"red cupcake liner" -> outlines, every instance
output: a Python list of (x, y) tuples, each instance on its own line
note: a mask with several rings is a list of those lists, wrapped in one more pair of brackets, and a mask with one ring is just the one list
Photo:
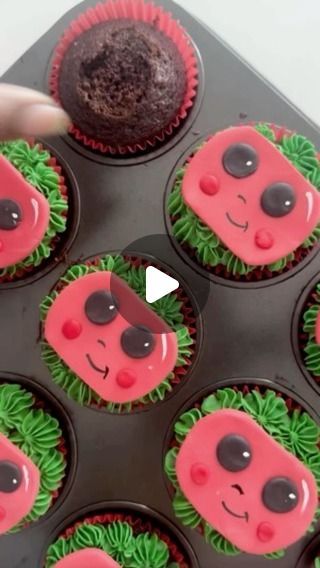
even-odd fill
[(170, 561), (178, 563), (179, 568), (189, 568), (189, 565), (185, 556), (179, 546), (164, 530), (158, 526), (151, 520), (142, 519), (137, 515), (128, 514), (120, 512), (116, 513), (111, 512), (109, 513), (101, 514), (87, 517), (68, 528), (59, 536), (59, 538), (66, 539), (74, 535), (74, 534), (78, 528), (84, 525), (94, 525), (98, 524), (107, 525), (118, 521), (129, 524), (133, 530), (135, 536), (144, 533), (156, 534), (167, 545), (170, 552)]
[[(220, 277), (238, 282), (259, 282), (265, 280), (269, 280), (278, 276), (286, 273), (301, 263), (317, 245), (317, 243), (308, 247), (298, 247), (294, 252), (293, 250), (294, 257), (283, 269), (273, 272), (266, 267), (257, 267), (246, 275), (236, 274), (229, 272), (224, 265), (220, 264), (216, 266), (204, 265), (198, 260), (196, 252), (188, 243), (180, 243), (181, 248), (186, 252), (191, 259), (211, 274)], [(273, 131), (276, 138), (275, 142), (280, 143), (284, 136), (290, 136), (296, 133), (288, 128), (271, 123), (266, 123)], [(186, 159), (185, 165), (189, 164), (196, 152), (195, 152)], [(259, 123), (253, 121), (242, 125), (249, 125), (254, 126)], [(178, 219), (175, 217), (170, 217), (172, 224)], [(210, 134), (204, 142), (208, 141), (213, 137)], [(318, 155), (320, 160), (320, 152)]]
[[(186, 359), (186, 363), (182, 366), (176, 366), (172, 372), (175, 376), (169, 381), (173, 388), (179, 385), (184, 379), (193, 361), (195, 355), (197, 338), (196, 317), (192, 304), (184, 289), (180, 286), (175, 292), (178, 298), (182, 303), (181, 311), (184, 318), (183, 324), (187, 327), (191, 338), (194, 342), (189, 347), (191, 354), (190, 358)], [(152, 263), (139, 257), (125, 256), (124, 258), (136, 267), (141, 266), (146, 267)], [(92, 259), (82, 262), (80, 261), (74, 264), (84, 264), (88, 266), (98, 266), (102, 257), (98, 256)], [(59, 293), (68, 285), (65, 281), (60, 280), (53, 289)], [(148, 406), (139, 401), (136, 401), (132, 407), (132, 411), (144, 409)], [(105, 407), (104, 401), (98, 404), (91, 401), (90, 407), (102, 409)], [(170, 277), (170, 273), (166, 271), (163, 267), (159, 267), (160, 271), (167, 273)], [(157, 267), (153, 262), (152, 266)], [(43, 332), (43, 324), (42, 326), (42, 334)]]
[[(54, 156), (50, 155), (50, 157), (46, 163), (49, 166), (56, 172), (59, 177), (59, 190), (62, 197), (68, 202), (68, 190), (65, 178), (63, 174), (62, 169), (57, 160)], [(3, 276), (0, 276), (0, 284), (15, 282), (19, 280), (41, 268), (41, 263), (38, 267), (30, 266), (21, 268), (16, 271), (14, 275), (7, 274)], [(36, 145), (39, 147), (40, 151), (48, 151), (42, 143), (38, 142), (33, 138), (26, 138), (25, 140), (30, 146), (32, 148)], [(51, 243), (52, 247), (51, 255), (54, 254), (54, 251), (61, 238), (58, 234), (53, 239)], [(68, 213), (62, 213), (61, 215), (66, 217)]]
[(186, 74), (187, 86), (185, 96), (178, 113), (168, 126), (157, 134), (139, 143), (123, 146), (119, 145), (113, 146), (85, 135), (75, 124), (70, 125), (69, 132), (76, 140), (92, 150), (97, 151), (103, 154), (119, 155), (133, 154), (153, 147), (158, 143), (163, 143), (166, 138), (171, 136), (185, 118), (193, 104), (196, 95), (198, 82), (198, 74), (196, 54), (188, 35), (179, 22), (174, 19), (171, 14), (167, 12), (161, 7), (156, 6), (151, 2), (146, 4), (144, 0), (110, 0), (90, 8), (71, 23), (60, 40), (55, 50), (49, 81), (50, 92), (56, 102), (62, 106), (59, 93), (59, 80), (62, 61), (67, 51), (76, 38), (97, 24), (116, 19), (129, 19), (151, 24), (174, 42), (179, 51), (184, 63)]

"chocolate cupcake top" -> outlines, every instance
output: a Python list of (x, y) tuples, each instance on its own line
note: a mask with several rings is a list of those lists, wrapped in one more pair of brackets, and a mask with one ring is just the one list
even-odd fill
[(117, 19), (98, 24), (77, 38), (69, 48), (62, 62), (59, 86), (61, 103), (71, 116), (75, 125), (87, 135), (112, 145), (128, 145), (141, 142), (158, 133), (174, 119), (183, 101), (186, 89), (186, 80), (184, 64), (181, 56), (173, 41), (150, 24), (123, 19)]

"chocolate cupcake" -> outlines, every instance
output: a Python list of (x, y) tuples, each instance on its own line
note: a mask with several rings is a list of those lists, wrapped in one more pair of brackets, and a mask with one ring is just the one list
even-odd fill
[(169, 136), (185, 117), (194, 97), (197, 83), (196, 59), (188, 38), (182, 27), (160, 8), (142, 1), (105, 2), (78, 17), (66, 32), (56, 50), (50, 81), (51, 93), (69, 114), (73, 122), (70, 133), (87, 146), (105, 153), (132, 153), (154, 145)]
[(47, 408), (44, 402), (18, 384), (1, 382), (0, 388), (0, 489), (2, 497), (0, 511), (0, 535), (9, 532), (16, 532), (26, 527), (40, 518), (48, 511), (59, 495), (65, 475), (67, 448), (58, 420), (51, 414), (51, 410)]
[(187, 568), (189, 565), (180, 547), (170, 536), (154, 525), (152, 520), (139, 518), (138, 514), (108, 513), (108, 514), (89, 517), (71, 527), (54, 543), (49, 547), (44, 568), (87, 568), (90, 564), (96, 568), (122, 568), (126, 567), (139, 568)]
[(71, 267), (41, 306), (43, 329), (42, 357), (48, 366), (54, 381), (81, 405), (103, 408), (113, 412), (130, 411), (164, 399), (184, 378), (194, 352), (195, 335), (194, 320), (191, 304), (181, 289), (149, 305), (145, 304), (146, 264), (141, 260), (109, 255)]
[(173, 189), (169, 196), (168, 207), (174, 237), (188, 254), (210, 273), (234, 280), (255, 281), (273, 277), (287, 271), (304, 259), (319, 241), (320, 231), (320, 161), (313, 143), (303, 136), (289, 132), (285, 129), (261, 123), (254, 126), (244, 125), (227, 129), (214, 135), (200, 145), (177, 173)]
[(301, 538), (307, 531), (312, 530), (319, 516), (318, 503), (320, 487), (320, 460), (319, 441), (320, 429), (313, 419), (293, 401), (270, 389), (264, 390), (258, 387), (235, 387), (220, 389), (196, 403), (191, 409), (181, 415), (174, 425), (174, 436), (165, 459), (165, 471), (170, 481), (175, 514), (182, 524), (199, 531), (210, 546), (220, 554), (236, 555), (242, 552), (261, 555), (276, 559), (284, 555), (287, 547)]
[(161, 32), (148, 23), (125, 20), (113, 20), (98, 25), (84, 33), (72, 45), (66, 54), (61, 66), (59, 90), (62, 106), (67, 111), (78, 128), (92, 138), (106, 142), (112, 146), (136, 144), (156, 135), (171, 123), (180, 109), (186, 90), (186, 79), (183, 61), (175, 44)]
[(39, 268), (51, 256), (58, 244), (62, 234), (66, 231), (68, 210), (68, 190), (60, 167), (55, 158), (41, 144), (31, 141), (20, 140), (0, 143), (0, 178), (1, 182), (0, 197), (0, 282), (9, 282), (18, 280)]

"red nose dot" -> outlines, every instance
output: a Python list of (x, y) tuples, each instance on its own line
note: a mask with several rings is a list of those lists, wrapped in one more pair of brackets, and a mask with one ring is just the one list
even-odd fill
[(70, 319), (65, 322), (62, 328), (62, 332), (65, 337), (70, 340), (77, 338), (81, 333), (82, 331), (82, 326), (80, 322), (74, 319)]
[(130, 370), (124, 369), (117, 374), (116, 380), (119, 386), (122, 388), (126, 389), (132, 387), (135, 383), (137, 379), (135, 373)]
[(6, 512), (1, 506), (0, 509), (0, 521), (4, 520), (4, 519), (6, 516)]
[(257, 529), (257, 538), (262, 542), (269, 542), (274, 536), (275, 532), (273, 526), (269, 523), (265, 522), (261, 522), (263, 523), (260, 523)]
[(190, 471), (192, 481), (197, 485), (205, 485), (207, 482), (209, 478), (209, 471), (207, 467), (203, 464), (199, 463), (195, 463), (191, 468), (191, 473)]
[(255, 237), (255, 243), (259, 248), (264, 249), (269, 249), (273, 246), (274, 242), (273, 236), (272, 236), (270, 232), (264, 229), (261, 229), (256, 232)]
[(207, 175), (202, 176), (200, 180), (199, 184), (201, 191), (207, 195), (213, 196), (214, 195), (218, 192), (219, 188), (219, 184), (218, 180), (214, 175), (210, 174), (205, 174)]

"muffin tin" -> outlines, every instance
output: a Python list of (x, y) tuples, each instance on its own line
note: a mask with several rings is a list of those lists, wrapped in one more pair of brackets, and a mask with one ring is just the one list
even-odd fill
[[(6, 380), (9, 373), (17, 382), (30, 379), (41, 388), (41, 397), (59, 401), (58, 405), (72, 433), (69, 437), (71, 462), (64, 490), (54, 506), (43, 519), (21, 533), (0, 537), (1, 566), (5, 568), (42, 568), (46, 549), (62, 530), (84, 514), (110, 510), (138, 511), (160, 523), (177, 541), (189, 559), (190, 568), (264, 568), (272, 563), (279, 568), (312, 568), (311, 557), (307, 550), (316, 536), (308, 535), (290, 548), (283, 559), (272, 561), (244, 554), (234, 558), (216, 554), (195, 531), (186, 530), (175, 520), (163, 470), (163, 458), (174, 421), (191, 399), (200, 398), (203, 390), (214, 390), (218, 386), (245, 381), (268, 385), (293, 397), (320, 422), (319, 392), (304, 371), (297, 340), (300, 311), (304, 302), (298, 299), (307, 285), (309, 291), (319, 270), (319, 246), (303, 262), (287, 273), (263, 282), (235, 282), (217, 277), (210, 278), (175, 245), (167, 228), (165, 204), (175, 168), (199, 139), (233, 124), (260, 120), (284, 125), (307, 136), (320, 148), (320, 131), (203, 25), (169, 0), (162, 0), (163, 6), (179, 19), (192, 38), (197, 50), (200, 70), (198, 95), (190, 115), (176, 134), (156, 150), (130, 158), (105, 157), (85, 149), (69, 137), (50, 139), (49, 144), (79, 188), (81, 205), (81, 220), (77, 239), (71, 244), (78, 226), (79, 204), (75, 199), (69, 245), (62, 254), (34, 277), (1, 287), (1, 377)], [(164, 265), (192, 291), (195, 303), (201, 308), (198, 316), (197, 357), (185, 381), (167, 399), (140, 412), (120, 416), (79, 406), (54, 384), (41, 358), (39, 305), (70, 264), (103, 252), (124, 251), (129, 249), (153, 258), (156, 265)], [(53, 49), (68, 24), (85, 9), (96, 4), (96, 0), (87, 0), (67, 14), (5, 74), (2, 80), (48, 91), (47, 83)], [(204, 294), (209, 295), (205, 307), (200, 303)]]

